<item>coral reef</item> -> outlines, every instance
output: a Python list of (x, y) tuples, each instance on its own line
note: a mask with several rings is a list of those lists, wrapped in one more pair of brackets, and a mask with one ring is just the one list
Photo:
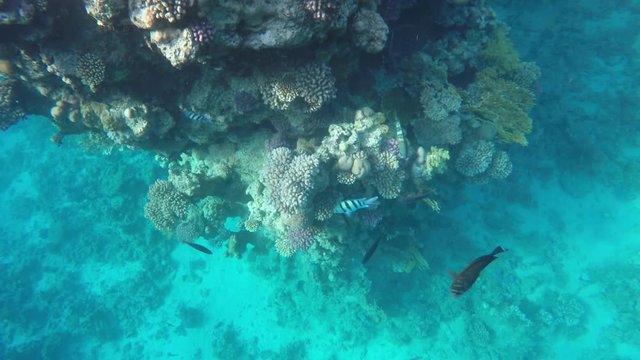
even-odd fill
[[(269, 245), (285, 257), (304, 251), (306, 260), (319, 265), (323, 276), (335, 280), (347, 260), (346, 251), (363, 250), (370, 245), (369, 233), (393, 224), (400, 205), (417, 199), (437, 211), (440, 207), (434, 197), (439, 183), (460, 180), (476, 183), (507, 177), (513, 167), (503, 143), (525, 144), (532, 125), (528, 112), (534, 103), (533, 90), (540, 71), (534, 64), (521, 61), (508, 39), (508, 34), (484, 0), (467, 2), (395, 0), (373, 1), (338, 0), (216, 1), (172, 0), (89, 0), (60, 7), (46, 1), (3, 2), (0, 29), (8, 40), (0, 46), (0, 127), (6, 129), (28, 113), (49, 116), (59, 131), (51, 138), (59, 144), (66, 135), (89, 133), (109, 148), (124, 147), (153, 151), (168, 177), (150, 186), (144, 214), (156, 227), (186, 242), (203, 235), (220, 247), (224, 241), (229, 256), (240, 257), (250, 242), (261, 249)], [(347, 228), (333, 212), (339, 201), (377, 196), (383, 201), (380, 208), (361, 210), (351, 218), (356, 225)], [(398, 255), (398, 269), (424, 266), (415, 243), (402, 245), (409, 255)], [(228, 218), (234, 218), (233, 235), (224, 223)], [(406, 15), (411, 21), (407, 26), (395, 20)]]

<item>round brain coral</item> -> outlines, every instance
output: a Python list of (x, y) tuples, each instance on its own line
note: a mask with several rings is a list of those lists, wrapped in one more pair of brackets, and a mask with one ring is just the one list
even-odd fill
[(494, 144), (487, 141), (478, 141), (464, 147), (460, 153), (456, 161), (455, 166), (456, 170), (463, 175), (469, 177), (477, 176), (487, 171), (492, 161), (494, 153)]

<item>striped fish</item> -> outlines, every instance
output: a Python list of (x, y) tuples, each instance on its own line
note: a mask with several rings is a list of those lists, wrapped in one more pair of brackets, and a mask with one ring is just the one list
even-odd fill
[(183, 112), (184, 116), (193, 121), (203, 123), (212, 123), (213, 121), (212, 117), (208, 115), (204, 114), (197, 113), (187, 110), (182, 109), (182, 114)]
[(334, 212), (338, 214), (344, 214), (349, 215), (359, 210), (367, 208), (378, 205), (378, 197), (354, 199), (350, 199), (344, 200), (338, 203), (334, 209)]
[(402, 159), (406, 159), (407, 157), (407, 148), (406, 141), (403, 129), (399, 121), (396, 121), (396, 138), (398, 145), (399, 152)]

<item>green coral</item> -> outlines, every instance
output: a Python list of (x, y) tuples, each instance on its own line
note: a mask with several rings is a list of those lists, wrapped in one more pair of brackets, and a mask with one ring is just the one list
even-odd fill
[(532, 126), (532, 120), (528, 114), (535, 102), (533, 90), (535, 84), (540, 75), (540, 69), (534, 64), (521, 61), (518, 54), (508, 36), (506, 27), (499, 27), (493, 32), (492, 37), (480, 55), (481, 62), (485, 67), (476, 74), (475, 80), (465, 93), (465, 103), (463, 110), (473, 114), (482, 121), (486, 121), (495, 127), (498, 141), (506, 143), (516, 143), (522, 145), (527, 145), (526, 135), (530, 133)]
[(462, 110), (474, 114), (479, 118), (492, 124), (496, 129), (498, 141), (506, 143), (516, 143), (522, 145), (527, 145), (526, 135), (532, 131), (532, 119), (527, 115), (534, 104), (535, 98), (532, 91), (512, 81), (498, 77), (494, 68), (489, 68), (479, 72), (476, 77), (476, 81), (469, 89), (466, 94), (466, 103)]
[(529, 89), (533, 89), (541, 74), (540, 68), (534, 63), (521, 61), (518, 54), (509, 38), (505, 28), (500, 27), (493, 32), (492, 37), (480, 55), (481, 62), (485, 65), (485, 69), (490, 69), (498, 77), (512, 81), (519, 85)]
[(507, 29), (500, 27), (493, 32), (492, 37), (489, 41), (486, 46), (480, 54), (480, 58), (484, 64), (495, 69), (500, 77), (510, 76), (519, 71), (522, 66), (519, 56), (507, 34)]

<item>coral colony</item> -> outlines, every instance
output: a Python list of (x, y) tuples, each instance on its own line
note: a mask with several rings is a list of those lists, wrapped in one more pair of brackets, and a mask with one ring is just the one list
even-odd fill
[[(144, 213), (156, 228), (187, 244), (202, 236), (211, 241), (232, 241), (239, 256), (247, 243), (264, 244), (286, 257), (301, 253), (329, 274), (340, 274), (341, 262), (356, 251), (359, 257), (371, 244), (371, 233), (411, 211), (403, 199), (422, 199), (416, 203), (438, 210), (438, 187), (460, 182), (481, 183), (507, 178), (513, 167), (508, 152), (512, 146), (525, 145), (533, 124), (528, 114), (535, 102), (533, 89), (540, 74), (537, 65), (521, 61), (508, 38), (508, 30), (484, 0), (455, 1), (257, 0), (238, 1), (216, 0), (19, 0), (0, 2), (0, 75), (0, 129), (5, 130), (30, 113), (49, 117), (58, 130), (53, 139), (60, 144), (65, 136), (91, 133), (91, 140), (106, 145), (153, 151), (168, 175), (150, 187)], [(378, 197), (380, 205), (362, 209), (347, 218), (334, 210), (343, 201)], [(407, 234), (403, 242), (384, 242), (385, 247), (416, 249), (417, 240)], [(224, 229), (228, 218), (236, 219), (234, 231)]]

